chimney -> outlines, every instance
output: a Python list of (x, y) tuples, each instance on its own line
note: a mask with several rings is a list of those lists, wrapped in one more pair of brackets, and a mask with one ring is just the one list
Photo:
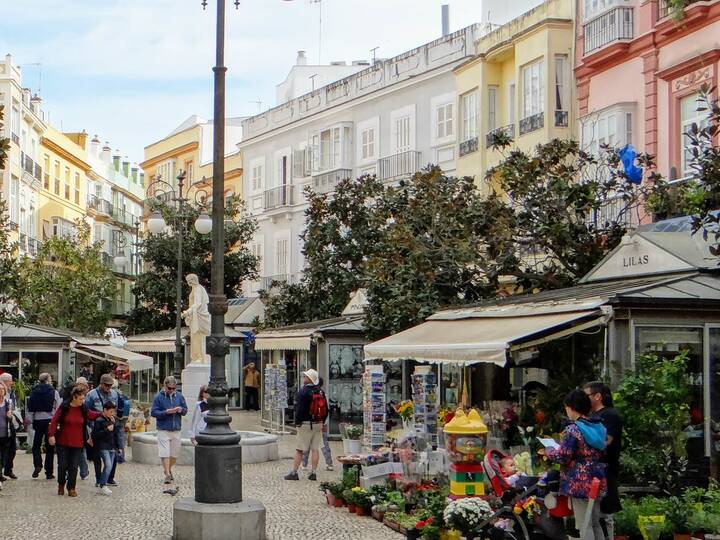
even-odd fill
[(299, 66), (303, 66), (307, 65), (307, 63), (306, 52), (303, 50), (299, 50), (297, 54), (296, 65)]
[(97, 157), (99, 156), (99, 149), (100, 141), (97, 135), (95, 135), (92, 139), (90, 145), (90, 152), (92, 156)]
[(122, 167), (123, 175), (127, 178), (129, 178), (130, 170), (130, 163), (126, 155), (124, 159), (122, 162)]
[(449, 16), (450, 18), (449, 11), (449, 5), (447, 4), (441, 6), (442, 31), (442, 37), (449, 35), (450, 31), (449, 29), (450, 23)]
[(111, 159), (111, 147), (110, 147), (108, 142), (106, 141), (100, 153), (100, 158), (104, 163), (109, 164)]
[(331, 64), (329, 65), (336, 66), (345, 66), (347, 62), (343, 61), (333, 61), (329, 63)]
[[(121, 155), (117, 154), (113, 155), (112, 159), (113, 161), (113, 165), (114, 169), (118, 172), (120, 171), (120, 165)], [(117, 153), (120, 150), (116, 150)]]

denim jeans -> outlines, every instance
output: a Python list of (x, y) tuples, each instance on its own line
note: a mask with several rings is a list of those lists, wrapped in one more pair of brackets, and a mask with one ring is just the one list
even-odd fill
[(85, 448), (83, 448), (80, 456), (79, 467), (80, 477), (84, 480), (89, 474), (89, 470), (87, 458), (87, 453)]
[(106, 485), (115, 460), (115, 450), (99, 450), (98, 453), (99, 460), (103, 461), (102, 462), (102, 471), (98, 482), (101, 487)]

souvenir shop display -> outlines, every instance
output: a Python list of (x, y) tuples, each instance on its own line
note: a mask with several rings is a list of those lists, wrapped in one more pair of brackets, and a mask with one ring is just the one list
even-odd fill
[(437, 447), (437, 428), (438, 424), (437, 413), (437, 383), (436, 376), (432, 371), (430, 366), (417, 366), (412, 377), (412, 391), (414, 410), (414, 416), (415, 432), (416, 436), (427, 441), (427, 443), (435, 448)]
[(366, 366), (365, 371), (362, 377), (363, 413), (363, 418), (364, 434), (363, 441), (365, 446), (374, 450), (384, 445), (386, 426), (386, 408), (385, 377), (382, 366)]
[(462, 409), (458, 409), (451, 421), (445, 424), (444, 429), (447, 451), (450, 462), (450, 497), (454, 499), (484, 495), (484, 475), (483, 462), (487, 441), (488, 429), (477, 410), (472, 409), (466, 414)]
[(363, 387), (360, 383), (363, 373), (364, 366), (362, 362), (362, 346), (354, 345), (330, 345), (329, 350), (329, 364), (328, 368), (329, 376), (326, 386), (330, 420), (330, 433), (338, 433), (340, 422), (360, 422), (363, 416)]
[(264, 408), (270, 412), (270, 432), (285, 434), (285, 410), (288, 405), (287, 370), (285, 364), (281, 363), (279, 364), (266, 364), (264, 371), (264, 385), (263, 404)]

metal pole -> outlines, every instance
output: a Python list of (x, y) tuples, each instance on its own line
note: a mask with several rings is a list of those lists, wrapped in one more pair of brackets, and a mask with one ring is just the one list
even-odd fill
[(178, 240), (176, 288), (176, 333), (174, 359), (173, 373), (179, 388), (181, 385), (181, 372), (184, 365), (184, 359), (181, 334), (182, 320), (182, 282), (183, 260), (183, 237), (184, 229), (182, 221), (184, 217), (183, 184), (185, 175), (181, 172), (177, 177), (178, 183), (178, 213), (175, 223)]
[(227, 411), (228, 390), (225, 372), (225, 358), (229, 351), (229, 341), (225, 334), (224, 316), (227, 311), (227, 300), (224, 294), (224, 143), (225, 113), (225, 88), (224, 43), (225, 0), (217, 0), (216, 65), (214, 69), (214, 109), (212, 235), (211, 287), (209, 298), (209, 311), (211, 315), (211, 334), (207, 339), (207, 350), (211, 357), (211, 368), (209, 388), (209, 412), (206, 418), (207, 428), (196, 436), (195, 500), (200, 503), (236, 503), (242, 501), (242, 457), (239, 435), (229, 427), (231, 419)]

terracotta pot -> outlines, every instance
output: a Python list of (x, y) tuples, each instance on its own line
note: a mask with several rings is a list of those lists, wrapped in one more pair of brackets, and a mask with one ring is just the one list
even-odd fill
[(621, 535), (615, 535), (614, 538), (614, 540), (629, 540), (629, 536)]
[(356, 513), (356, 506), (351, 504), (349, 504), (347, 505), (349, 513)]
[(356, 509), (356, 514), (359, 516), (364, 516), (366, 515), (365, 510), (362, 506), (357, 506)]
[(680, 533), (674, 533), (673, 536), (674, 540), (691, 540), (691, 536), (690, 534)]
[(326, 492), (326, 498), (328, 506), (333, 507), (335, 506), (336, 501), (336, 497), (329, 492)]
[(341, 507), (344, 505), (344, 501), (340, 498), (336, 498), (335, 501), (335, 505), (333, 505), (337, 508)]
[(699, 540), (705, 540), (705, 533), (703, 532), (695, 532), (691, 534), (692, 539)]

